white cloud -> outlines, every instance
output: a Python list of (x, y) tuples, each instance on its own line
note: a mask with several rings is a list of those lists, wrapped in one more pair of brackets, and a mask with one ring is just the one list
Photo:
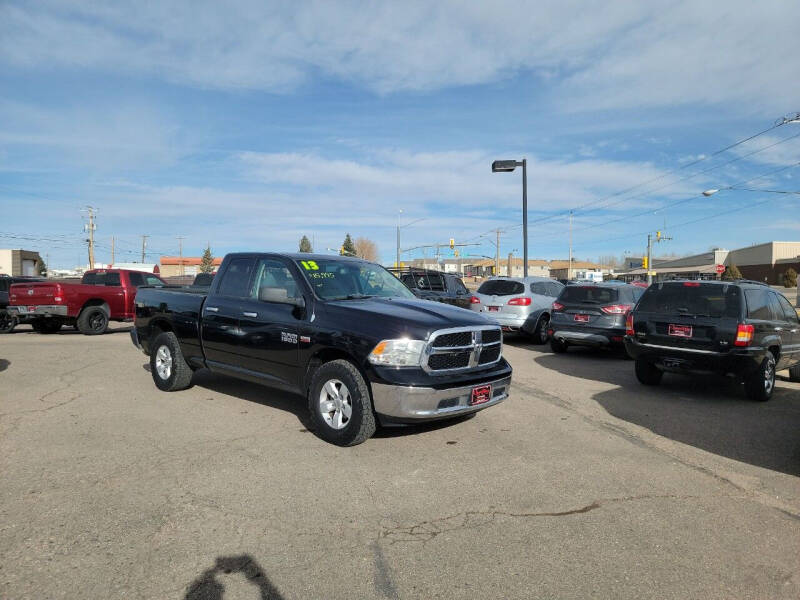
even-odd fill
[(464, 3), (453, 1), (362, 4), (358, 2), (227, 3), (193, 0), (182, 4), (127, 2), (110, 3), (6, 4), (0, 9), (0, 61), (11, 67), (25, 69), (86, 69), (142, 75), (199, 87), (289, 92), (320, 75), (354, 83), (380, 93), (414, 90), (426, 91), (455, 86), (490, 83), (522, 73), (538, 78), (559, 106), (583, 110), (701, 103), (715, 105), (736, 102), (748, 114), (797, 109), (785, 106), (786, 99), (800, 97), (795, 57), (800, 49), (796, 26), (800, 19), (800, 4), (775, 0), (756, 3), (740, 0), (725, 3), (669, 2), (590, 4), (574, 1)]

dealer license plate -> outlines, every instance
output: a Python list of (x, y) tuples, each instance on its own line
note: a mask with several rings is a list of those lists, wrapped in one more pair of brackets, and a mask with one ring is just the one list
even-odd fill
[(684, 325), (680, 325), (670, 324), (668, 330), (668, 334), (671, 336), (687, 338), (692, 338), (692, 326)]
[(498, 306), (487, 306), (487, 310), (491, 312), (496, 312), (500, 310), (500, 307)]
[(581, 314), (578, 314), (574, 315), (574, 321), (579, 322), (588, 322), (589, 320), (589, 315)]
[(475, 405), (482, 404), (488, 402), (491, 398), (491, 385), (484, 385), (474, 388), (473, 387), (471, 398), (470, 405)]

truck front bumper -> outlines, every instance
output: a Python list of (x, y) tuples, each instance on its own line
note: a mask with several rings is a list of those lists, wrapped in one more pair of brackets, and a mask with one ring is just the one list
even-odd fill
[(18, 306), (8, 306), (7, 309), (8, 313), (14, 316), (22, 318), (30, 316), (55, 316), (68, 317), (68, 310), (66, 305), (42, 305), (30, 306), (20, 305)]
[[(372, 382), (373, 405), (382, 422), (386, 424), (405, 424), (449, 418), (469, 414), (498, 404), (508, 397), (511, 381), (511, 375), (491, 381), (442, 389), (426, 387), (390, 385)], [(473, 388), (491, 385), (490, 399), (480, 404), (470, 405)]]

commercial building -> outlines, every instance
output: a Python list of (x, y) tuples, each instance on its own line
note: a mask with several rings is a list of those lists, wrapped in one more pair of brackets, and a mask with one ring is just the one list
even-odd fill
[(575, 260), (573, 259), (570, 266), (570, 260), (553, 260), (549, 262), (549, 276), (555, 279), (564, 280), (568, 279), (589, 280), (595, 280), (602, 281), (605, 275), (614, 275), (614, 269), (610, 267), (586, 261)]
[[(773, 241), (734, 250), (728, 250), (719, 248), (695, 255), (669, 260), (654, 260), (650, 268), (654, 281), (683, 278), (692, 279), (718, 279), (723, 268), (733, 265), (737, 266), (743, 278), (762, 281), (771, 285), (781, 285), (783, 281), (783, 274), (790, 267), (800, 273), (800, 242), (787, 242)], [(628, 281), (647, 278), (647, 271), (640, 267), (619, 273), (620, 278)]]
[(35, 276), (39, 275), (40, 268), (43, 262), (38, 252), (19, 249), (0, 249), (0, 273), (13, 276)]
[[(162, 256), (160, 260), (160, 275), (163, 277), (188, 276), (193, 276), (197, 274), (202, 261), (202, 257), (184, 257)], [(214, 271), (218, 269), (222, 262), (222, 257), (218, 257), (213, 259), (212, 263), (214, 267)]]

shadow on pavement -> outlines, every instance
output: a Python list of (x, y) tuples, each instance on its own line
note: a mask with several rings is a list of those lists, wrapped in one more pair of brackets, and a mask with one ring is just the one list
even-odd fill
[(0, 359), (0, 371), (3, 371), (7, 369), (10, 364), (10, 361), (4, 359)]
[(190, 583), (183, 600), (220, 600), (224, 599), (225, 586), (219, 579), (220, 575), (242, 574), (248, 583), (258, 589), (260, 600), (283, 600), (283, 597), (255, 560), (248, 555), (240, 555), (236, 556), (222, 556), (217, 558), (213, 567), (204, 571), (200, 576)]
[(607, 412), (615, 417), (646, 428), (658, 435), (728, 458), (792, 475), (800, 474), (800, 386), (779, 381), (771, 400), (765, 403), (752, 402), (746, 398), (741, 385), (731, 378), (711, 377), (690, 377), (666, 373), (660, 386), (651, 388), (642, 385), (635, 379), (633, 363), (599, 355), (574, 355), (543, 355), (534, 360), (543, 367), (571, 376), (614, 384), (617, 388), (597, 393), (593, 397)]

